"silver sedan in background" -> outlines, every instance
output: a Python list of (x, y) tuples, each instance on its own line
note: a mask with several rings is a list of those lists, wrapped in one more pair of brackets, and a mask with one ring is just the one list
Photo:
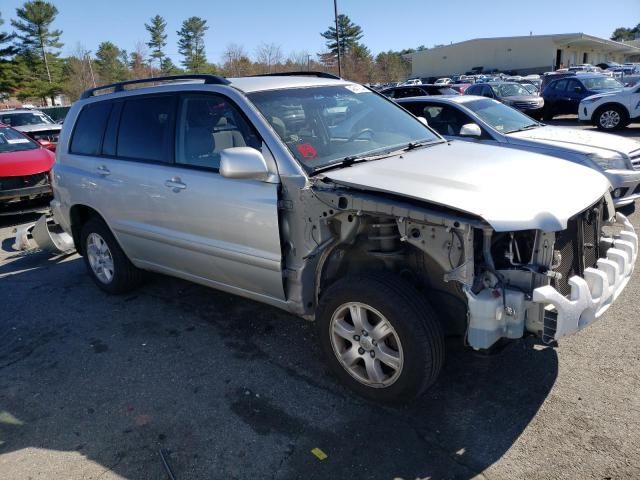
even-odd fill
[(484, 143), (532, 151), (561, 158), (588, 166), (602, 172), (609, 179), (613, 190), (612, 194), (616, 207), (627, 206), (640, 197), (640, 142), (630, 139), (610, 134), (570, 128), (549, 126), (534, 120), (515, 109), (494, 100), (482, 96), (459, 96), (419, 97), (397, 99), (398, 103), (415, 115), (426, 119), (429, 126), (447, 138)]

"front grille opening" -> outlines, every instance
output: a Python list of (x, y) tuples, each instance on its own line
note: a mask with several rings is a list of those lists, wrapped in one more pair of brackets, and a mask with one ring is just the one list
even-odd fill
[(49, 179), (48, 174), (45, 172), (32, 175), (9, 177), (0, 177), (0, 190), (11, 190), (32, 187), (49, 185)]
[(554, 250), (560, 253), (560, 261), (554, 271), (561, 274), (561, 278), (553, 280), (553, 285), (560, 293), (566, 297), (570, 295), (571, 289), (568, 280), (575, 275), (582, 277), (586, 268), (597, 268), (597, 261), (600, 256), (600, 231), (603, 223), (604, 207), (604, 201), (600, 201), (598, 204), (571, 218), (568, 222), (566, 230), (557, 233)]

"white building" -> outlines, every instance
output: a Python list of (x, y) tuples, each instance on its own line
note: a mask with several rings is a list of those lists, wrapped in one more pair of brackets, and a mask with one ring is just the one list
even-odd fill
[(503, 71), (515, 71), (519, 74), (540, 73), (575, 64), (589, 63), (594, 65), (606, 61), (615, 61), (621, 63), (627, 60), (637, 58), (640, 54), (640, 47), (629, 43), (623, 43), (580, 33), (536, 35), (509, 37), (480, 38), (420, 51), (406, 55), (412, 62), (412, 77), (446, 76), (468, 72), (474, 68), (481, 67), (486, 71), (496, 70)]

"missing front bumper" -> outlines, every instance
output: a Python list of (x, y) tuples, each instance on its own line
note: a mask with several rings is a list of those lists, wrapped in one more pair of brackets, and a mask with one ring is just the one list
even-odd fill
[(584, 277), (574, 276), (568, 280), (571, 290), (568, 299), (550, 285), (537, 288), (533, 291), (533, 302), (545, 305), (545, 325), (543, 340), (549, 342), (572, 334), (582, 329), (603, 315), (626, 286), (633, 272), (638, 253), (638, 236), (628, 219), (620, 213), (616, 213), (616, 222), (621, 228), (621, 232), (610, 239), (603, 239), (610, 242), (611, 246), (606, 252), (606, 256), (597, 260), (597, 268), (585, 268)]

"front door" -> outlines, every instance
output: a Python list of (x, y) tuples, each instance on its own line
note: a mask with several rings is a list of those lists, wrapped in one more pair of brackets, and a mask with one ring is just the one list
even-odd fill
[(177, 270), (182, 274), (229, 287), (284, 300), (278, 213), (278, 184), (254, 180), (227, 179), (219, 174), (220, 152), (227, 148), (248, 146), (259, 150), (266, 148), (257, 133), (233, 103), (222, 95), (207, 93), (194, 93), (179, 96), (176, 135), (175, 164), (166, 171), (164, 182), (168, 198), (165, 223), (177, 255), (163, 261), (166, 267)]
[(566, 90), (566, 105), (565, 109), (563, 113), (570, 114), (577, 114), (580, 102), (581, 102), (582, 98), (585, 98), (586, 92), (585, 88), (580, 82), (574, 79), (569, 79)]
[[(238, 112), (222, 96), (206, 94), (185, 95), (167, 94), (152, 96), (136, 96), (123, 101), (117, 133), (113, 132), (113, 152), (107, 152), (113, 157), (100, 160), (108, 172), (103, 182), (110, 190), (109, 205), (105, 205), (105, 215), (127, 255), (138, 266), (239, 293), (248, 292), (280, 300), (284, 299), (277, 204), (277, 184), (248, 180), (227, 179), (218, 174), (221, 149), (239, 146), (261, 146), (261, 141)], [(105, 149), (109, 150), (112, 136), (108, 127), (105, 137)]]

